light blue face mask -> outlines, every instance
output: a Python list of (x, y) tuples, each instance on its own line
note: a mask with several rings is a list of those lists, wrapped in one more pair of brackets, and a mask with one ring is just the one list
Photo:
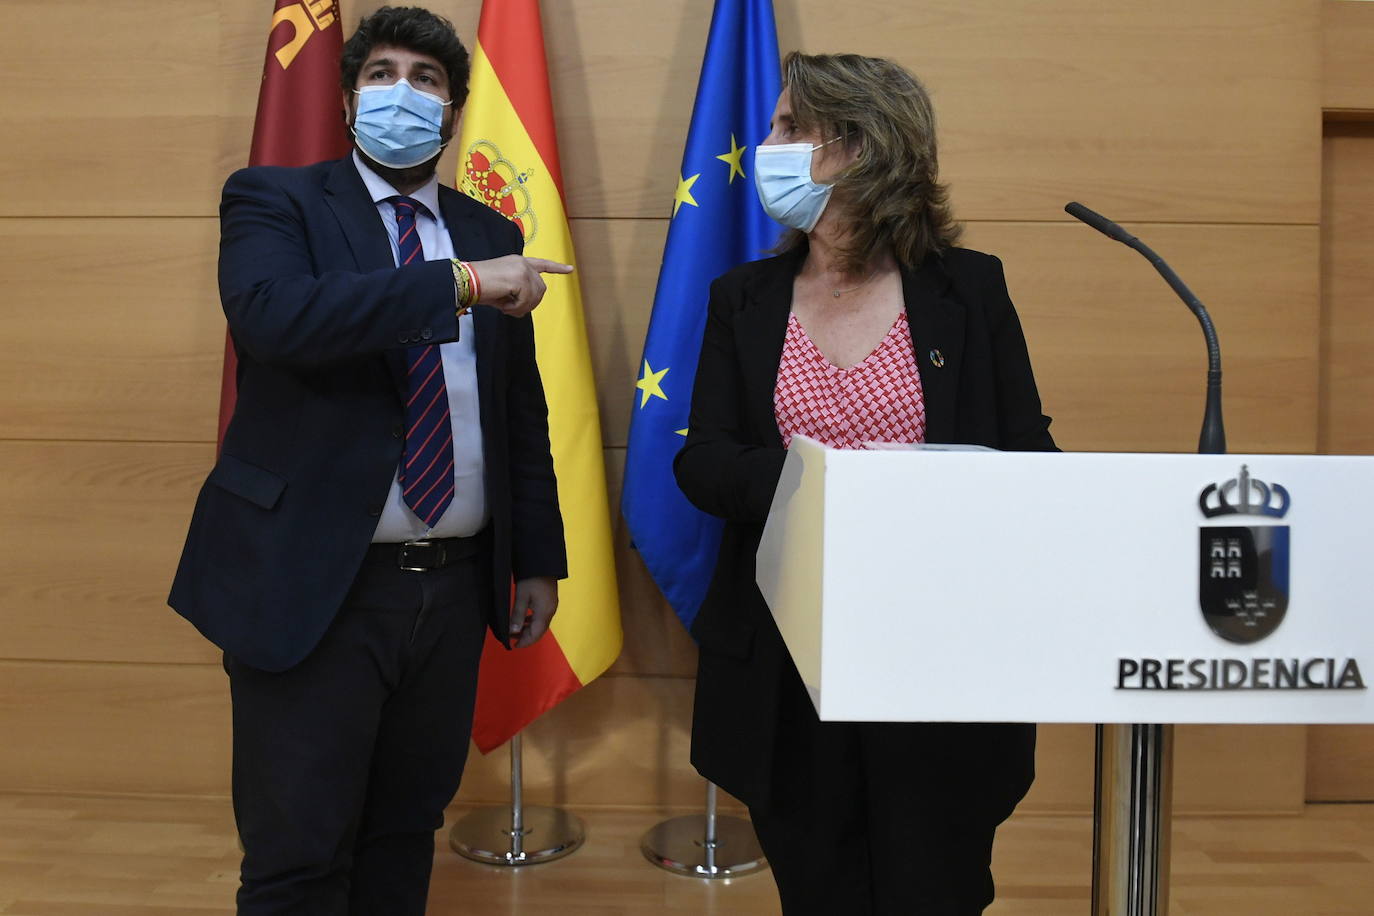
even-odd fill
[(435, 95), (414, 89), (404, 78), (388, 86), (367, 86), (354, 91), (358, 95), (357, 110), (352, 129), (360, 147), (370, 158), (387, 167), (401, 169), (421, 164), (437, 155), (444, 146), (441, 135), (444, 108), (452, 104)]
[(833, 191), (833, 185), (815, 183), (811, 177), (811, 166), (814, 151), (844, 137), (839, 137), (814, 146), (807, 143), (756, 146), (754, 168), (756, 188), (763, 208), (770, 217), (783, 225), (808, 233), (813, 229), (823, 212)]

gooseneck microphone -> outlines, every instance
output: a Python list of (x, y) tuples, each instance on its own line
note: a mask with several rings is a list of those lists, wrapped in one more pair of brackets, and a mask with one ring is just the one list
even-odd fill
[(1156, 269), (1197, 318), (1202, 328), (1208, 348), (1208, 364), (1206, 402), (1198, 449), (1200, 454), (1222, 454), (1226, 452), (1226, 446), (1221, 403), (1221, 369), (1219, 347), (1213, 324), (1204, 306), (1160, 256), (1116, 223), (1077, 202), (1071, 202), (1064, 207), (1067, 213), (1109, 237), (1137, 251), (1153, 264)]

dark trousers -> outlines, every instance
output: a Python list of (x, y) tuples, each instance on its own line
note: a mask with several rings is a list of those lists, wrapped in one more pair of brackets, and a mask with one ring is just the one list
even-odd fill
[(990, 869), (994, 832), (1028, 789), (1033, 775), (1034, 726), (930, 723), (821, 723), (793, 670), (784, 690), (776, 749), (771, 802), (749, 808), (756, 833), (771, 866), (785, 916), (976, 916), (992, 902), (995, 890)]
[(491, 581), (489, 549), (437, 571), (410, 572), (370, 553), (343, 607), (316, 649), (302, 663), (282, 673), (263, 673), (226, 656), (233, 703), (233, 797), (237, 824), (244, 851), (237, 903), (241, 916), (423, 916), (433, 858), (433, 833), (442, 825), (444, 808), (457, 790), (467, 753)]

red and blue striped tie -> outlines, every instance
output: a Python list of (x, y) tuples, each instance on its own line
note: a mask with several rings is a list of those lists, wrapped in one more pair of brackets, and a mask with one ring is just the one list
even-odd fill
[[(453, 437), (448, 400), (439, 348), (435, 345), (408, 348), (408, 387), (405, 414), (406, 431), (399, 477), (404, 502), (427, 527), (432, 527), (451, 503), (454, 492), (454, 466)], [(407, 197), (391, 198), (397, 217), (399, 262), (402, 266), (425, 259), (415, 221), (419, 202)]]

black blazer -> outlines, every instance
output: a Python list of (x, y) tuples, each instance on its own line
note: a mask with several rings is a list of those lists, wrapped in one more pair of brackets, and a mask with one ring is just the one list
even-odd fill
[[(791, 306), (793, 282), (806, 252), (801, 248), (781, 256), (742, 265), (713, 282), (686, 442), (673, 465), (681, 490), (699, 509), (727, 520), (714, 576), (692, 629), (700, 649), (692, 748), (692, 761), (705, 777), (752, 805), (767, 798), (781, 677), (796, 677), (788, 653), (755, 582), (755, 556), (785, 455), (774, 414), (774, 392)], [(1055, 450), (1035, 384), (1022, 330), (1009, 297), (999, 259), (964, 248), (929, 256), (918, 269), (902, 271), (902, 287), (915, 356), (921, 376), (929, 442), (976, 444), (1006, 450)]]
[[(275, 672), (292, 667), (312, 650), (340, 607), (370, 543), (402, 450), (407, 346), (456, 340), (459, 332), (451, 267), (447, 260), (396, 267), (384, 226), (351, 158), (299, 168), (258, 167), (241, 170), (227, 179), (221, 204), (220, 293), (238, 358), (238, 401), (218, 457), (197, 502), (168, 602), (217, 645), (251, 666)], [(494, 553), (489, 622), (498, 639), (508, 642), (509, 581), (514, 578), (567, 575), (563, 533), (547, 431), (547, 409), (535, 359), (532, 323), (477, 306), (473, 313), (482, 444)], [(458, 256), (476, 261), (522, 250), (518, 227), (459, 192), (440, 187), (440, 206)]]

